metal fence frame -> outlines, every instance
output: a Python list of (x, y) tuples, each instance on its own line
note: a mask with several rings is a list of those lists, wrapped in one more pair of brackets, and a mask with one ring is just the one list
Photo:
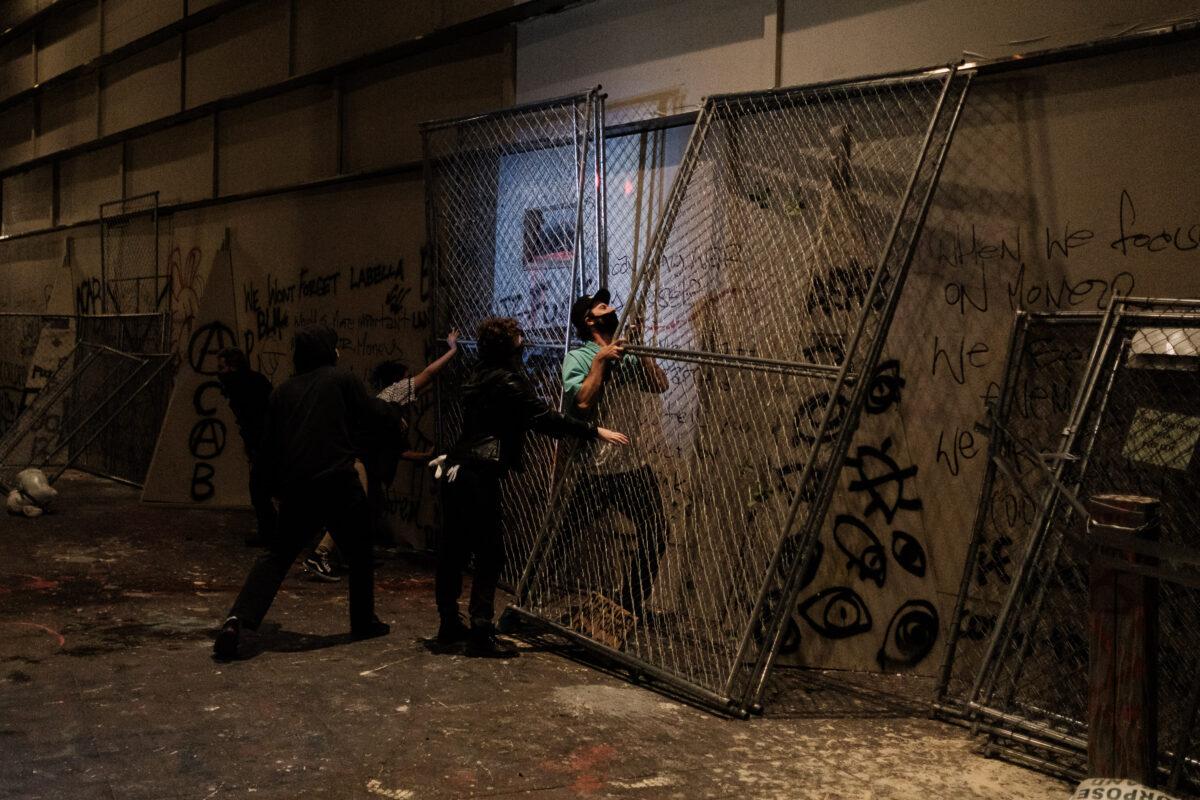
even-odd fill
[[(507, 155), (553, 150), (573, 141), (575, 166), (569, 191), (575, 195), (571, 277), (567, 305), (591, 277), (604, 286), (607, 270), (604, 96), (598, 86), (589, 91), (466, 117), (431, 121), (421, 124), (426, 192), (426, 216), (431, 262), (432, 347), (458, 319), (450, 308), (449, 275), (455, 267), (445, 255), (451, 242), (443, 242), (443, 224), (451, 225), (455, 220), (443, 220), (438, 208), (445, 200), (443, 160), (448, 156), (436, 146), (435, 138), (449, 132), (496, 129), (499, 140), (509, 126), (521, 125), (524, 117), (534, 119), (530, 132), (535, 133), (538, 113), (572, 110), (571, 140), (565, 140), (562, 132), (549, 131), (544, 136), (532, 135), (518, 146), (505, 149), (498, 144), (496, 152)], [(500, 582), (507, 588), (514, 588), (545, 511), (536, 504), (524, 503), (506, 518), (516, 520), (505, 535), (506, 566)], [(435, 442), (446, 448), (456, 434), (457, 410), (444, 383), (455, 383), (455, 374), (464, 373), (478, 345), (473, 338), (475, 331), (467, 329), (459, 340), (463, 353), (446, 377), (435, 384)], [(532, 492), (538, 495), (547, 489), (557, 462), (558, 444), (553, 441), (538, 449), (532, 458), (539, 461), (532, 469), (506, 476), (506, 483), (515, 490), (503, 492), (510, 504)], [(560, 361), (570, 346), (571, 324), (564, 313), (556, 339), (542, 341), (527, 335), (526, 355), (557, 353)], [(543, 399), (556, 408), (561, 406), (561, 382), (543, 393)], [(585, 228), (591, 226), (595, 240), (585, 242)], [(594, 194), (587, 189), (588, 178), (594, 180)], [(589, 275), (588, 252), (592, 253), (593, 267)], [(550, 187), (549, 194), (565, 189)], [(582, 106), (583, 122), (577, 119)]]
[[(103, 345), (80, 342), (63, 361), (31, 404), (0, 439), (0, 486), (11, 489), (14, 480), (8, 476), (28, 467), (45, 468), (52, 483), (74, 465), (115, 419), (155, 381), (160, 380), (174, 360), (172, 356), (161, 354), (142, 355), (122, 352)], [(15, 454), (48, 419), (57, 408), (60, 412), (60, 427), (56, 429), (53, 449), (42, 454), (30, 450), (28, 456)], [(109, 373), (103, 366), (106, 359), (123, 365), (122, 371)]]
[[(1041, 578), (1057, 567), (1060, 554), (1068, 552), (1067, 526), (1088, 517), (1077, 496), (1087, 480), (1097, 437), (1107, 418), (1110, 393), (1118, 376), (1128, 370), (1129, 343), (1133, 330), (1169, 327), (1200, 328), (1200, 300), (1113, 298), (1105, 314), (1059, 314), (1035, 316), (1056, 318), (1059, 323), (1087, 324), (1095, 328), (1094, 342), (1064, 426), (1051, 454), (1037, 452), (1037, 442), (1022, 441), (1008, 427), (1017, 363), (1032, 316), (1020, 315), (1014, 326), (1005, 383), (998, 403), (990, 409), (992, 439), (989, 443), (989, 462), (955, 611), (953, 626), (939, 677), (937, 708), (941, 713), (965, 719), (989, 736), (989, 750), (1043, 771), (1072, 776), (1079, 775), (1088, 744), (1078, 721), (1064, 709), (1040, 708), (1040, 719), (1029, 718), (1015, 701), (1016, 684), (1012, 680), (1006, 695), (996, 685), (1003, 667), (1020, 673), (1033, 648), (1033, 632), (1045, 613), (1047, 581)], [(953, 697), (949, 684), (956, 660), (962, 657), (959, 636), (972, 576), (978, 565), (995, 474), (1007, 470), (1002, 456), (1007, 447), (1024, 451), (1046, 482), (1023, 555), (967, 694)], [(1176, 752), (1164, 752), (1172, 764), (1163, 770), (1177, 788), (1185, 763), (1200, 772), (1197, 755), (1188, 755), (1186, 730), (1176, 736)], [(1176, 545), (1148, 545), (1154, 555), (1194, 567), (1199, 554)], [(1196, 577), (1184, 579), (1168, 569), (1153, 577), (1197, 589)], [(1193, 719), (1199, 692), (1194, 692), (1188, 701)]]
[[(607, 657), (685, 697), (715, 710), (743, 716), (757, 707), (782, 637), (788, 613), (774, 613), (766, 601), (774, 588), (782, 600), (773, 609), (791, 609), (799, 589), (799, 578), (810, 559), (868, 383), (854, 379), (855, 374), (868, 374), (877, 361), (928, 206), (970, 82), (971, 72), (961, 73), (961, 94), (950, 103), (953, 110), (944, 115), (944, 107), (959, 74), (953, 66), (936, 72), (945, 75), (922, 144), (872, 278), (854, 328), (853, 336), (840, 368), (678, 349), (630, 347), (631, 352), (749, 370), (813, 375), (836, 381), (824, 410), (818, 433), (830, 431), (834, 414), (843, 402), (848, 403), (845, 421), (834, 441), (828, 469), (818, 476), (815, 457), (809, 457), (775, 555), (741, 635), (735, 666), (723, 686), (705, 686), (593, 639), (527, 608), (530, 573), (551, 531), (543, 529), (517, 589), (517, 604), (508, 611), (551, 630), (588, 649)], [(621, 326), (629, 320), (632, 309), (644, 303), (696, 164), (707, 126), (719, 107), (742, 98), (765, 95), (786, 103), (815, 102), (808, 93), (837, 85), (870, 91), (913, 80), (930, 80), (929, 71), (850, 82), (833, 82), (812, 87), (708, 98), (700, 114), (647, 257), (635, 275), (633, 296), (623, 309)], [(806, 495), (815, 498), (801, 528), (799, 546), (791, 552), (786, 541)], [(765, 643), (747, 669), (741, 666), (757, 628), (766, 632)], [(560, 498), (565, 470), (557, 469), (550, 506)], [(875, 331), (866, 332), (877, 297), (881, 303)]]
[[(170, 285), (171, 275), (160, 272), (159, 237), (159, 193), (155, 191), (103, 203), (99, 207), (101, 262), (101, 311), (105, 314), (138, 314), (166, 309), (169, 314)], [(152, 252), (149, 258), (136, 259), (140, 263), (126, 264), (123, 248), (109, 241), (110, 236), (143, 219), (149, 224), (152, 237)], [(120, 284), (133, 283), (134, 308), (122, 308)], [(142, 309), (143, 282), (151, 281), (150, 294), (154, 301), (151, 308)], [(147, 274), (147, 267), (153, 271)]]

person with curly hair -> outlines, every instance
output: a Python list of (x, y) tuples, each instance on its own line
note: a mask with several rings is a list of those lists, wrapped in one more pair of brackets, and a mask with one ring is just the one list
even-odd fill
[[(516, 650), (497, 640), (493, 621), (495, 592), (503, 564), (501, 479), (510, 470), (521, 470), (526, 434), (532, 431), (556, 438), (598, 439), (622, 447), (630, 442), (624, 434), (562, 415), (539, 398), (525, 370), (522, 358), (524, 334), (513, 318), (493, 317), (483, 320), (478, 329), (479, 364), (462, 390), (463, 425), (461, 434), (441, 465), (444, 526), (438, 548), (435, 594), (440, 621), (435, 644), (445, 649), (465, 643), (467, 655), (487, 657), (512, 657)], [(462, 572), (473, 554), (475, 563), (469, 606), (469, 627), (459, 618), (459, 598), (462, 592)]]

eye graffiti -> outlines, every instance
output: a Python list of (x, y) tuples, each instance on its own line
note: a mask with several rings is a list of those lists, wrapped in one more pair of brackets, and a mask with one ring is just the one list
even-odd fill
[(831, 397), (828, 392), (820, 392), (805, 399), (794, 415), (791, 443), (793, 447), (816, 443), (819, 439), (821, 443), (831, 442), (838, 436), (845, 421), (848, 403), (846, 398), (838, 395), (826, 430), (818, 436), (820, 425), (825, 409)]
[(918, 577), (925, 576), (927, 562), (925, 552), (921, 544), (910, 534), (901, 530), (893, 530), (891, 550), (893, 557), (900, 566), (910, 573)]
[(901, 389), (907, 384), (900, 374), (900, 365), (898, 360), (890, 359), (879, 363), (869, 384), (864, 406), (867, 413), (873, 415), (882, 414), (894, 405), (899, 405), (901, 398)]
[(938, 615), (935, 607), (926, 600), (909, 600), (898, 609), (890, 622), (881, 647), (875, 658), (882, 669), (887, 670), (906, 668), (916, 665), (930, 653), (937, 639), (939, 631)]
[(859, 579), (872, 581), (879, 587), (883, 587), (886, 576), (886, 561), (883, 546), (870, 528), (864, 523), (851, 515), (841, 514), (834, 519), (833, 538), (839, 549), (849, 557), (847, 568), (857, 567)]
[(872, 628), (873, 622), (869, 611), (861, 597), (850, 587), (835, 586), (822, 590), (801, 604), (798, 610), (807, 623), (820, 635), (829, 639), (844, 639), (867, 632)]

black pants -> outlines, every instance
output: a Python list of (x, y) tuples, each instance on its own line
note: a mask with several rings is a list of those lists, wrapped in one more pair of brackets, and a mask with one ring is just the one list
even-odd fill
[[(649, 465), (635, 470), (607, 475), (583, 475), (571, 493), (563, 514), (563, 528), (552, 546), (541, 573), (567, 575), (573, 572), (564, 561), (581, 537), (594, 536), (593, 526), (615, 511), (624, 514), (633, 522), (635, 530), (635, 547), (624, 569), (620, 586), (614, 599), (624, 608), (636, 615), (641, 615), (652, 591), (667, 540), (667, 525), (657, 478)], [(606, 548), (611, 545), (605, 540), (598, 545)]]
[(249, 461), (249, 490), (251, 502), (256, 515), (257, 531), (258, 538), (264, 542), (269, 543), (273, 542), (278, 531), (278, 516), (273, 504), (270, 491), (264, 476), (265, 471), (259, 465), (258, 460), (251, 455)]
[(500, 488), (500, 475), (493, 470), (462, 465), (454, 481), (442, 483), (443, 530), (438, 542), (435, 593), (439, 616), (444, 620), (457, 618), (459, 598), (462, 592), (462, 573), (474, 555), (474, 572), (468, 609), (472, 627), (487, 627), (492, 624), (496, 589), (504, 561)]
[(314, 540), (323, 530), (328, 529), (349, 565), (349, 598), (351, 629), (365, 629), (374, 619), (373, 558), (367, 500), (355, 472), (350, 471), (335, 474), (290, 490), (281, 502), (278, 534), (271, 543), (269, 551), (258, 558), (230, 612), (248, 629), (257, 629), (276, 595), (284, 578), (301, 551), (312, 545)]

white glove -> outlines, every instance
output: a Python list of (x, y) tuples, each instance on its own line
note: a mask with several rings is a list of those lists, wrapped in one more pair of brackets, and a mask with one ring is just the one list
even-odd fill
[(445, 469), (445, 463), (448, 457), (445, 453), (429, 462), (428, 466), (435, 469), (434, 479), (439, 481), (445, 473), (448, 484), (456, 479), (458, 471), (460, 465), (456, 464)]

